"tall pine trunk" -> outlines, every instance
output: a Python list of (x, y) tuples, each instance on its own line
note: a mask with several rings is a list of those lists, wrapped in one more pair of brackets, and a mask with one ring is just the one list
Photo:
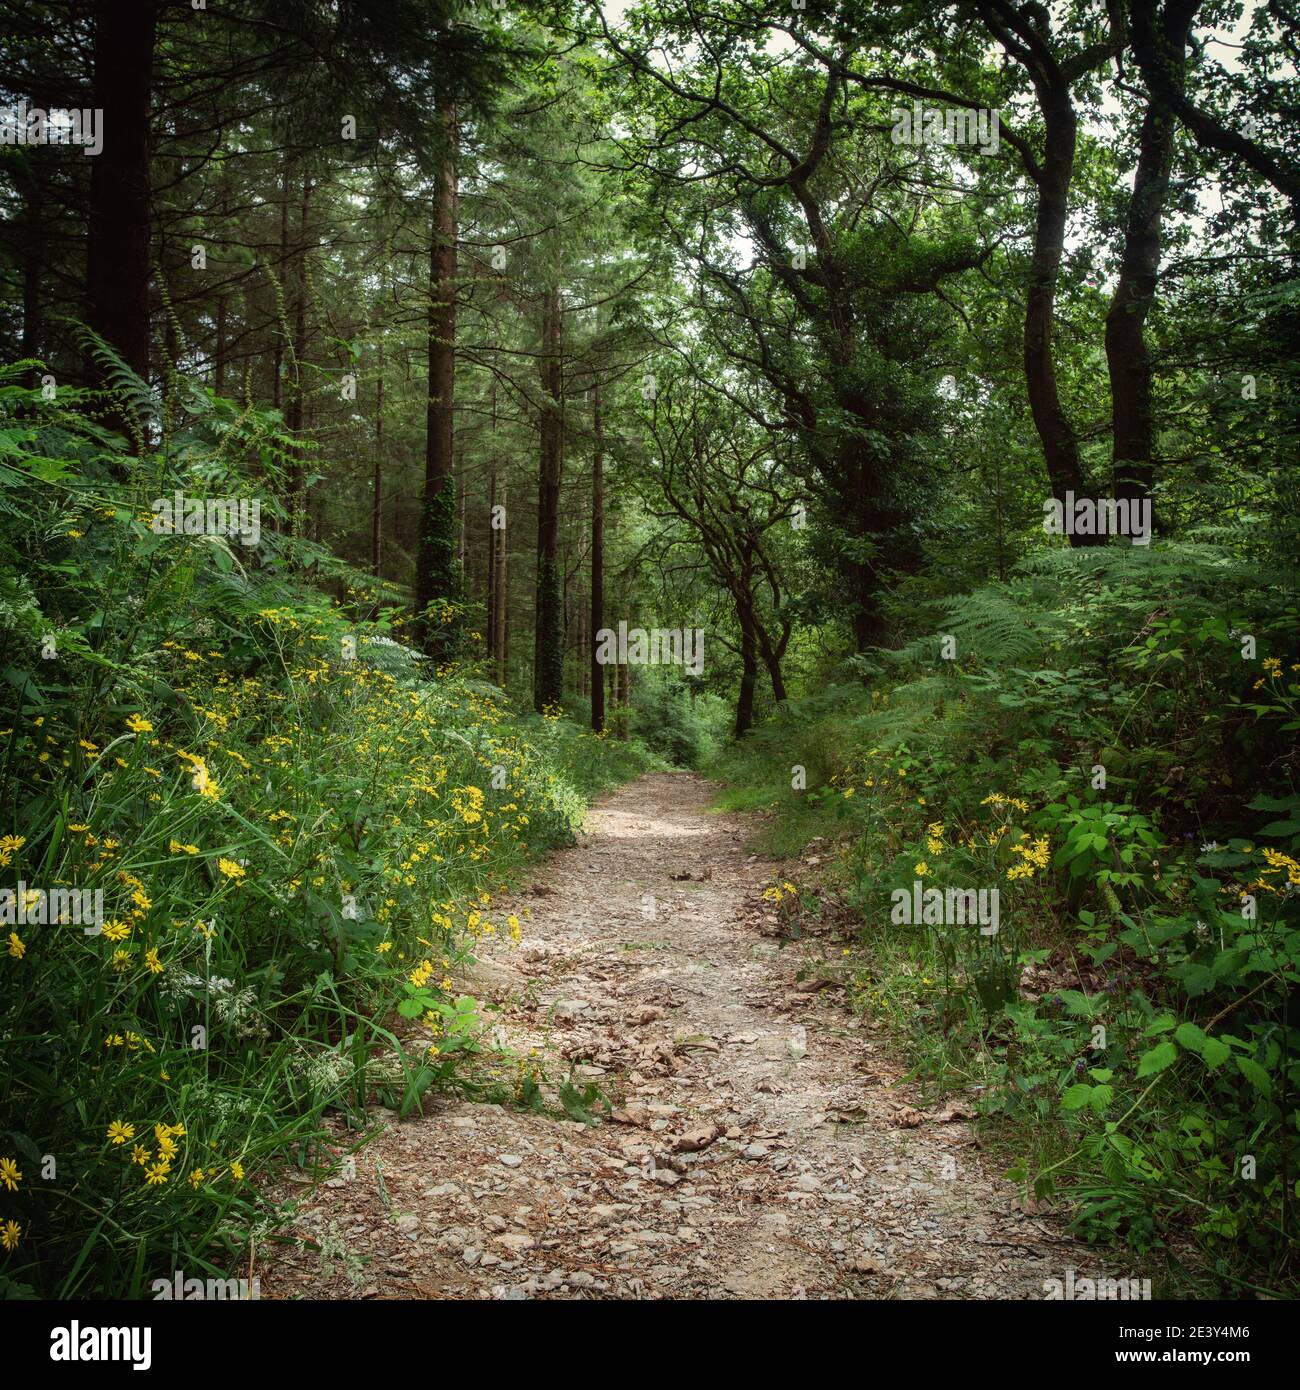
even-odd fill
[[(304, 424), (305, 389), (303, 370), (307, 348), (308, 248), (308, 226), (313, 188), (310, 174), (305, 174), (299, 210), (299, 219), (294, 258), (294, 291), (292, 331), (293, 377), (286, 425), (295, 439), (301, 434)], [(288, 477), (291, 534), (301, 534), (305, 529), (305, 473), (300, 453), (296, 453)]]
[[(102, 111), (103, 148), (91, 162), (87, 261), (88, 323), (144, 381), (148, 379), (150, 350), (151, 189), (149, 154), (151, 87), (156, 31), (156, 10), (152, 0), (96, 0), (93, 47), (93, 106)], [(129, 421), (122, 409), (110, 406), (103, 419), (109, 427), (131, 437)]]
[(598, 382), (595, 387), (593, 419), (594, 441), (592, 484), (590, 609), (589, 637), (590, 645), (591, 728), (598, 734), (605, 729), (605, 699), (604, 668), (597, 659), (598, 645), (597, 635), (604, 625), (604, 444), (602, 407), (600, 387)]
[(289, 155), (282, 157), (281, 171), (279, 249), (275, 273), (281, 287), (276, 302), (277, 311), (275, 320), (272, 373), (272, 404), (276, 411), (282, 410), (284, 384), (283, 380), (284, 346), (286, 329), (283, 320), (282, 288), (286, 275), (290, 255), (289, 232), (289, 199), (291, 184), (290, 174), (292, 163)]
[(497, 462), (493, 456), (489, 471), (487, 547), (484, 598), (486, 621), (486, 648), (490, 661), (495, 659), (496, 645), (496, 563), (497, 555), (496, 534), (492, 524), (494, 512), (497, 502)]
[(534, 706), (539, 712), (548, 706), (561, 704), (563, 693), (563, 595), (558, 553), (559, 498), (562, 460), (561, 373), (561, 308), (558, 288), (547, 290), (543, 310), (541, 377), (543, 399), (540, 427), (540, 453), (538, 510), (536, 620), (534, 674)]
[[(507, 528), (503, 525), (494, 533), (497, 552), (494, 569), (496, 617), (494, 627), (494, 663), (497, 684), (504, 688), (508, 678), (508, 643), (509, 629)], [(508, 500), (506, 483), (503, 479), (501, 490), (501, 502), (504, 518)]]
[(495, 664), (497, 648), (496, 636), (497, 603), (496, 596), (497, 574), (497, 544), (495, 523), (496, 517), (498, 472), (497, 439), (497, 394), (496, 377), (491, 376), (489, 392), (490, 445), (491, 451), (489, 479), (487, 547), (485, 593), (486, 631), (486, 646), (490, 664)]
[(426, 427), (426, 464), (416, 557), (415, 604), (425, 651), (436, 658), (446, 654), (449, 636), (441, 622), (424, 619), (425, 608), (433, 601), (453, 599), (456, 589), (457, 528), (454, 477), (454, 401), (458, 203), (456, 163), (458, 137), (455, 107), (445, 101), (440, 109), (444, 143), (435, 180), (427, 323), (428, 345), (428, 397)]
[(376, 578), (382, 578), (382, 517), (383, 483), (384, 415), (384, 354), (382, 343), (378, 349), (377, 364), (376, 397), (375, 450), (373, 463), (371, 531), (371, 569)]

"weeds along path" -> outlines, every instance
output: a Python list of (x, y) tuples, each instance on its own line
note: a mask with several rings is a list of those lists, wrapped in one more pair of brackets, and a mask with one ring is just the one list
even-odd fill
[(1022, 1211), (1016, 1190), (985, 1168), (961, 1109), (916, 1110), (869, 1021), (853, 1016), (843, 1002), (841, 948), (814, 939), (781, 946), (763, 892), (782, 872), (746, 850), (746, 819), (709, 812), (711, 785), (692, 774), (646, 775), (608, 798), (591, 814), (583, 841), (540, 865), (531, 888), (497, 911), (533, 909), (521, 947), (485, 957), (465, 987), (500, 1008), (488, 1013), (499, 1039), (524, 1056), (537, 1049), (547, 1077), (590, 1079), (610, 1097), (614, 1114), (595, 1127), (546, 1113), (465, 1102), (432, 1103), (424, 1116), (395, 1120), (357, 1156), (357, 1175), (303, 1191), (295, 1232), (321, 1248), (291, 1248), (260, 1269), (263, 1297), (525, 1298), (679, 1297), (1043, 1298), (1044, 1280), (1105, 1273), (1046, 1218)]

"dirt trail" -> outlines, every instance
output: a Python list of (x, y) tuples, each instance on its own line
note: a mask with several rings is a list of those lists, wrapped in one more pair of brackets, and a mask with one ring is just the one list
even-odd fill
[(325, 1249), (292, 1248), (260, 1268), (263, 1297), (671, 1297), (1042, 1298), (1044, 1279), (1105, 1272), (1045, 1217), (1023, 1212), (1014, 1188), (982, 1167), (973, 1133), (953, 1107), (921, 1113), (886, 1056), (882, 1034), (847, 1010), (838, 987), (817, 987), (842, 967), (840, 949), (814, 940), (780, 946), (761, 890), (788, 872), (749, 853), (745, 818), (709, 813), (711, 785), (690, 774), (644, 776), (595, 808), (581, 843), (540, 865), (530, 889), (492, 915), (531, 906), (522, 947), (487, 953), (466, 988), (501, 1007), (489, 1016), (500, 1039), (522, 1054), (536, 1047), (551, 1078), (576, 1064), (612, 1098), (615, 1117), (595, 1127), (498, 1106), (449, 1102), (386, 1130), (357, 1156), (357, 1175), (304, 1191), (296, 1230)]

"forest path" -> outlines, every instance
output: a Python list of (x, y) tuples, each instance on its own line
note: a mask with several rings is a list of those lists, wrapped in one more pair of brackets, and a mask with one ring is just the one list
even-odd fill
[(357, 1155), (356, 1177), (333, 1179), (302, 1197), (294, 1231), (324, 1248), (291, 1247), (258, 1269), (264, 1297), (374, 1298), (673, 1297), (1043, 1298), (1044, 1279), (1105, 1272), (1044, 1216), (1025, 1213), (1012, 1186), (984, 1169), (961, 1107), (916, 1110), (871, 1023), (847, 1010), (838, 981), (843, 951), (825, 936), (780, 945), (775, 911), (761, 891), (790, 872), (746, 851), (747, 819), (709, 812), (712, 785), (693, 774), (655, 774), (626, 785), (593, 810), (581, 842), (540, 864), (529, 890), (493, 906), (493, 918), (532, 906), (521, 947), (494, 943), (468, 981), (500, 1040), (522, 1055), (536, 1048), (549, 1078), (562, 1079), (575, 1062), (612, 1099), (614, 1116), (594, 1128), (546, 1114), (453, 1100), (386, 1128)]

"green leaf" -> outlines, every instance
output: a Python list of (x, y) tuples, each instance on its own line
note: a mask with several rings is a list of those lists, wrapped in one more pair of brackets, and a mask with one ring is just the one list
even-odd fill
[(1184, 1022), (1175, 1030), (1174, 1037), (1178, 1044), (1187, 1050), (1201, 1054), (1206, 1040), (1206, 1036), (1203, 1030), (1194, 1023)]
[(399, 1107), (399, 1115), (405, 1119), (419, 1104), (422, 1097), (436, 1077), (435, 1071), (427, 1066), (419, 1066), (412, 1075)]
[(1128, 1165), (1123, 1155), (1114, 1148), (1108, 1147), (1101, 1156), (1101, 1165), (1103, 1173), (1111, 1184), (1118, 1184), (1124, 1181), (1128, 1175)]
[(1165, 1070), (1178, 1059), (1178, 1049), (1172, 1041), (1166, 1040), (1149, 1051), (1141, 1058), (1136, 1074), (1138, 1079), (1157, 1074)]
[(609, 1110), (608, 1104), (594, 1085), (589, 1083), (581, 1091), (570, 1081), (566, 1081), (559, 1089), (559, 1099), (566, 1113), (572, 1119), (580, 1123), (593, 1126), (599, 1123), (599, 1117), (593, 1113), (593, 1106), (598, 1104)]
[(1267, 1071), (1255, 1061), (1249, 1058), (1239, 1056), (1235, 1059), (1239, 1070), (1255, 1089), (1263, 1094), (1268, 1095), (1272, 1093), (1273, 1085), (1272, 1080)]
[(1289, 836), (1300, 833), (1300, 818), (1292, 818), (1274, 821), (1261, 828), (1259, 832), (1260, 836), (1278, 837)]
[(1069, 1087), (1064, 1093), (1061, 1099), (1061, 1109), (1068, 1111), (1077, 1111), (1090, 1104), (1093, 1091), (1093, 1087), (1084, 1083), (1078, 1083)]

